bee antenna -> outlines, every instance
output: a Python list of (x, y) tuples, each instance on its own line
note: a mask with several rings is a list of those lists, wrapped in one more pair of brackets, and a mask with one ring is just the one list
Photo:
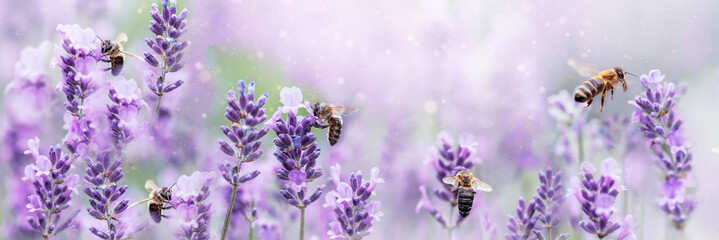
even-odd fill
[(172, 184), (168, 189), (170, 189), (178, 183), (176, 182), (174, 184), (173, 182), (173, 186)]
[(95, 36), (101, 41), (105, 41), (97, 35)]
[(624, 72), (627, 74), (631, 75), (635, 77), (638, 77), (636, 75), (629, 72)]

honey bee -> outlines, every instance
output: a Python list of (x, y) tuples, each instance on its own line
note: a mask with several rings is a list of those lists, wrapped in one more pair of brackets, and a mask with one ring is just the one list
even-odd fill
[(611, 92), (611, 99), (613, 99), (614, 88), (621, 82), (623, 89), (626, 93), (627, 87), (625, 79), (625, 74), (634, 75), (624, 71), (621, 67), (617, 67), (599, 72), (596, 68), (589, 66), (589, 65), (577, 62), (573, 59), (569, 59), (568, 64), (576, 70), (580, 75), (591, 78), (578, 87), (578, 88), (575, 94), (575, 102), (588, 102), (585, 108), (590, 106), (593, 101), (593, 98), (597, 96), (601, 93), (600, 113), (603, 109), (604, 101), (607, 92)]
[(163, 215), (161, 214), (162, 210), (166, 210), (172, 207), (168, 206), (164, 206), (171, 201), (172, 190), (171, 189), (174, 185), (167, 187), (158, 187), (156, 183), (152, 180), (147, 180), (145, 184), (145, 188), (150, 192), (149, 198), (139, 201), (129, 206), (132, 207), (149, 201), (149, 212), (151, 217), (156, 223), (160, 222)]
[(327, 124), (316, 123), (312, 126), (322, 129), (329, 127), (328, 140), (331, 145), (335, 145), (339, 139), (342, 129), (342, 116), (347, 116), (357, 111), (356, 108), (337, 105), (326, 103), (315, 103), (313, 106), (313, 114), (323, 122), (326, 122)]
[(488, 184), (484, 182), (473, 176), (471, 172), (467, 170), (459, 170), (455, 176), (448, 176), (443, 178), (442, 181), (446, 184), (454, 185), (457, 188), (451, 192), (458, 194), (458, 210), (461, 216), (464, 217), (468, 216), (470, 212), (473, 205), (473, 200), (477, 190), (492, 192), (492, 187)]
[(115, 39), (116, 40), (105, 40), (99, 39), (102, 41), (101, 48), (101, 53), (109, 59), (101, 59), (102, 61), (111, 63), (111, 67), (105, 70), (111, 70), (113, 75), (116, 76), (120, 73), (123, 67), (125, 55), (131, 56), (141, 60), (143, 59), (138, 56), (123, 50), (123, 45), (127, 42), (128, 38), (125, 33), (119, 33)]

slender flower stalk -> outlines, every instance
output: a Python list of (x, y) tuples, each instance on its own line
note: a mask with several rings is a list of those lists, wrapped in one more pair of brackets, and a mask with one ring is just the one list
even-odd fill
[(629, 220), (632, 216), (627, 216), (625, 221), (621, 224), (611, 219), (615, 209), (614, 204), (619, 192), (625, 188), (619, 184), (618, 168), (616, 169), (617, 163), (612, 157), (603, 161), (602, 173), (598, 179), (594, 177), (595, 169), (591, 163), (587, 162), (582, 163), (580, 172), (582, 189), (574, 194), (577, 200), (580, 202), (582, 210), (586, 218), (579, 223), (580, 228), (589, 234), (596, 235), (598, 239), (602, 239), (610, 235), (619, 230), (616, 239), (620, 240), (627, 239), (634, 239), (634, 236), (629, 225)]
[(237, 85), (238, 89), (238, 95), (232, 90), (228, 91), (227, 102), (229, 106), (226, 109), (225, 117), (231, 122), (231, 126), (220, 126), (221, 130), (230, 141), (229, 143), (223, 140), (219, 140), (220, 150), (227, 155), (233, 158), (233, 162), (227, 161), (219, 164), (219, 169), (224, 179), (233, 186), (225, 219), (221, 238), (225, 239), (229, 226), (230, 220), (234, 206), (236, 197), (236, 193), (240, 184), (247, 182), (255, 178), (261, 173), (257, 170), (241, 175), (242, 165), (259, 159), (263, 153), (260, 139), (267, 134), (268, 130), (266, 126), (260, 124), (266, 120), (264, 105), (268, 98), (268, 94), (263, 94), (255, 103), (254, 89), (255, 84), (253, 81), (247, 86), (244, 81), (239, 81)]
[(442, 180), (444, 177), (453, 176), (458, 170), (462, 169), (471, 170), (474, 165), (473, 155), (477, 144), (474, 140), (473, 136), (469, 134), (463, 134), (460, 136), (459, 143), (455, 149), (452, 148), (452, 143), (450, 135), (442, 131), (438, 137), (439, 148), (434, 147), (430, 148), (430, 159), (436, 173), (436, 180), (440, 183), (442, 187), (434, 190), (434, 195), (447, 204), (449, 208), (449, 221), (445, 220), (441, 213), (432, 205), (426, 195), (426, 188), (420, 185), (420, 190), (422, 193), (422, 199), (417, 203), (416, 212), (417, 213), (424, 209), (444, 228), (446, 229), (451, 239), (453, 229), (454, 231), (465, 218), (459, 216), (455, 221), (454, 215), (457, 210), (458, 200), (456, 193), (452, 193), (454, 186), (445, 184)]
[[(338, 184), (336, 190), (329, 192), (325, 197), (326, 203), (323, 207), (329, 207), (333, 208), (336, 218), (336, 220), (329, 223), (330, 230), (327, 233), (331, 239), (339, 239), (358, 240), (370, 235), (373, 220), (380, 221), (379, 217), (384, 215), (380, 210), (380, 202), (372, 200), (370, 198), (377, 183), (382, 183), (385, 181), (378, 177), (379, 173), (379, 169), (375, 167), (371, 169), (371, 178), (368, 180), (364, 180), (361, 171), (351, 174), (348, 182), (342, 182), (338, 180)], [(335, 175), (339, 178), (339, 174)]]
[(99, 220), (105, 221), (108, 229), (102, 230), (90, 226), (90, 230), (93, 234), (102, 239), (122, 239), (126, 232), (127, 223), (120, 221), (118, 215), (124, 212), (128, 208), (129, 199), (119, 200), (129, 186), (119, 184), (119, 182), (124, 176), (123, 169), (121, 165), (123, 161), (121, 157), (108, 152), (104, 152), (99, 154), (94, 162), (89, 156), (83, 156), (87, 167), (84, 178), (89, 186), (83, 190), (85, 194), (89, 196), (89, 202), (91, 207), (87, 209), (88, 214), (92, 217)]
[(686, 189), (691, 186), (691, 162), (692, 156), (682, 133), (682, 121), (675, 107), (684, 89), (679, 89), (671, 82), (662, 82), (665, 77), (659, 70), (651, 70), (648, 75), (642, 75), (639, 80), (645, 89), (644, 95), (636, 96), (634, 101), (629, 103), (635, 106), (633, 121), (640, 123), (640, 130), (649, 142), (650, 148), (656, 156), (656, 161), (665, 173), (663, 189), (659, 203), (660, 208), (671, 218), (675, 228), (682, 231), (686, 221), (698, 202), (695, 198), (686, 194)]
[[(276, 171), (276, 177), (285, 183), (280, 192), (290, 205), (297, 207), (301, 213), (299, 239), (304, 239), (305, 208), (318, 199), (322, 194), (325, 186), (321, 185), (310, 196), (307, 184), (323, 175), (322, 168), (316, 166), (316, 161), (320, 154), (320, 150), (317, 146), (315, 135), (311, 133), (312, 125), (318, 122), (310, 109), (308, 101), (302, 104), (302, 94), (298, 88), (283, 88), (280, 93), (281, 101), (286, 105), (279, 109), (273, 116), (273, 121), (267, 125), (273, 129), (277, 136), (274, 140), (276, 148), (274, 155), (283, 167)], [(304, 107), (310, 115), (307, 116), (297, 116), (299, 107)], [(285, 108), (289, 113), (285, 121), (279, 116)]]
[(30, 182), (34, 188), (34, 193), (27, 197), (28, 203), (26, 206), (31, 215), (26, 219), (34, 231), (41, 235), (43, 239), (48, 239), (64, 230), (69, 226), (72, 219), (77, 215), (78, 211), (68, 217), (60, 224), (61, 214), (68, 208), (72, 193), (78, 194), (79, 178), (78, 174), (67, 174), (74, 160), (67, 155), (63, 155), (59, 147), (51, 147), (47, 156), (40, 155), (37, 148), (37, 139), (28, 141), (29, 150), (25, 154), (31, 153), (35, 159), (35, 163), (26, 166), (24, 171), (25, 175), (21, 180)]
[(176, 230), (178, 239), (193, 240), (205, 240), (210, 239), (210, 233), (208, 229), (212, 212), (211, 205), (207, 200), (210, 195), (210, 185), (215, 177), (215, 172), (199, 172), (195, 171), (191, 176), (182, 175), (177, 181), (177, 190), (172, 193), (175, 195), (171, 203), (177, 214), (180, 225), (180, 229)]
[(183, 84), (183, 80), (178, 80), (172, 83), (166, 85), (166, 74), (169, 72), (174, 72), (178, 71), (184, 67), (184, 62), (181, 61), (183, 56), (182, 51), (190, 44), (180, 39), (181, 35), (185, 32), (185, 28), (187, 24), (186, 19), (190, 9), (186, 7), (177, 15), (176, 0), (161, 0), (162, 11), (159, 10), (157, 4), (152, 3), (150, 14), (152, 18), (150, 22), (149, 30), (155, 35), (153, 39), (145, 38), (146, 44), (156, 53), (144, 52), (144, 58), (146, 62), (156, 68), (155, 74), (146, 79), (147, 86), (157, 97), (155, 112), (155, 120), (158, 120), (161, 104), (162, 96), (178, 88)]
[[(258, 211), (255, 205), (255, 199), (247, 199), (247, 197), (243, 197), (243, 195), (250, 195), (242, 189), (237, 189), (235, 201), (233, 205), (232, 211), (232, 215), (240, 214), (243, 218), (248, 223), (249, 233), (248, 239), (251, 240), (254, 238), (254, 224), (258, 217)], [(227, 192), (227, 199), (229, 200), (231, 197), (233, 188), (229, 188)], [(234, 221), (238, 221), (234, 218), (231, 224), (235, 225)]]

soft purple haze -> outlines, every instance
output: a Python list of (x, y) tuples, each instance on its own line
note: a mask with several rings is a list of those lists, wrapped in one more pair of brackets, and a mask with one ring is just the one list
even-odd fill
[[(531, 203), (549, 166), (556, 173), (561, 171), (565, 197), (552, 234), (570, 233), (569, 239), (583, 239), (585, 213), (575, 195), (582, 192), (583, 161), (600, 168), (603, 159), (616, 158), (616, 183), (625, 187), (613, 201), (613, 220), (624, 227), (611, 234), (631, 231), (639, 239), (703, 239), (719, 235), (715, 222), (719, 192), (714, 186), (719, 155), (710, 151), (719, 141), (712, 133), (718, 132), (719, 52), (718, 3), (713, 1), (509, 1), (311, 1), (240, 0), (198, 1), (39, 1), (23, 2), (0, 0), (0, 50), (0, 108), (0, 163), (8, 166), (0, 170), (0, 239), (38, 239), (27, 220), (27, 197), (35, 192), (24, 178), (26, 166), (39, 166), (35, 155), (25, 154), (30, 138), (43, 155), (56, 143), (72, 164), (67, 176), (80, 175), (78, 190), (104, 191), (83, 178), (105, 151), (112, 155), (108, 164), (120, 162), (122, 175), (113, 191), (128, 186), (112, 204), (113, 209), (127, 199), (130, 204), (148, 197), (144, 184), (149, 178), (166, 187), (194, 173), (216, 174), (205, 191), (198, 184), (194, 199), (162, 212), (169, 216), (158, 225), (150, 219), (146, 205), (120, 210), (125, 234), (140, 240), (178, 235), (178, 229), (207, 228), (210, 237), (219, 239), (229, 204), (231, 182), (241, 182), (230, 222), (229, 239), (247, 239), (251, 219), (255, 239), (298, 239), (301, 207), (307, 199), (305, 239), (329, 239), (330, 223), (336, 220), (334, 207), (322, 208), (329, 192), (339, 192), (339, 182), (348, 183), (348, 174), (362, 171), (366, 182), (375, 165), (385, 182), (374, 189), (371, 200), (380, 202), (381, 222), (373, 222), (367, 239), (447, 239), (447, 232), (437, 220), (449, 221), (451, 208), (434, 191), (442, 188), (430, 149), (440, 134), (460, 144), (462, 136), (472, 135), (472, 174), (493, 186), (494, 191), (477, 193), (471, 213), (452, 234), (452, 239), (502, 239), (507, 233), (507, 215), (516, 216), (519, 196)], [(603, 112), (571, 101), (576, 87), (586, 80), (566, 64), (570, 57), (605, 69), (618, 66), (641, 77), (627, 76), (628, 90), (607, 97)], [(266, 113), (250, 126), (267, 133), (249, 155), (254, 160), (233, 172), (238, 143), (231, 136), (246, 123), (224, 113), (236, 111), (228, 100), (228, 90), (241, 90), (237, 81), (254, 82), (254, 104), (262, 101)], [(276, 134), (276, 110), (286, 125), (290, 115), (313, 117), (303, 103), (319, 101), (355, 107), (360, 111), (344, 118), (340, 142), (330, 147), (326, 129)], [(681, 119), (680, 131), (669, 136), (670, 128), (655, 137), (640, 128), (652, 121), (669, 121), (646, 112), (642, 122), (635, 97), (649, 99), (643, 79), (655, 78), (651, 69), (661, 69), (664, 83), (682, 87), (681, 100), (671, 100), (672, 122)], [(89, 229), (107, 229), (107, 223), (93, 218), (86, 209), (93, 209), (87, 193), (72, 194), (61, 220), (81, 211), (56, 238), (99, 239)], [(103, 71), (109, 64), (97, 60), (98, 37), (111, 40), (121, 31), (130, 37), (123, 49), (145, 59), (126, 57), (120, 77)], [(86, 96), (68, 90), (68, 72), (83, 73), (79, 81), (92, 82), (93, 93)], [(157, 119), (155, 113), (162, 62), (168, 63), (164, 87), (175, 86), (163, 97)], [(276, 158), (289, 148), (307, 156), (292, 156), (300, 170)], [(651, 141), (665, 142), (670, 154), (657, 155)], [(165, 5), (174, 8), (175, 22), (161, 15)], [(304, 159), (316, 150), (319, 154), (308, 169)], [(336, 182), (330, 169), (337, 166), (345, 174)], [(62, 42), (69, 38), (78, 43), (68, 53)], [(415, 212), (418, 203), (433, 214)], [(57, 56), (83, 55), (88, 55), (64, 61)], [(311, 143), (301, 143), (301, 137), (311, 135)], [(240, 181), (241, 176), (253, 176), (251, 181)], [(310, 203), (316, 191), (320, 202)], [(677, 206), (693, 209), (682, 214)]]

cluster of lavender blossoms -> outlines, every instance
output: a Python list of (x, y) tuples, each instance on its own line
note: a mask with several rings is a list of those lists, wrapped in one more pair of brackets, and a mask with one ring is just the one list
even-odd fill
[(457, 171), (462, 169), (471, 170), (474, 165), (472, 156), (475, 151), (476, 144), (472, 135), (468, 134), (462, 134), (459, 139), (459, 143), (453, 151), (451, 136), (445, 132), (441, 132), (438, 136), (438, 141), (439, 149), (432, 147), (429, 149), (431, 162), (436, 172), (436, 180), (441, 184), (442, 188), (434, 190), (434, 195), (443, 201), (448, 203), (450, 207), (450, 222), (447, 222), (440, 212), (432, 205), (426, 193), (426, 186), (419, 186), (422, 196), (415, 209), (416, 213), (425, 210), (431, 214), (437, 222), (450, 232), (457, 227), (465, 219), (459, 216), (455, 224), (454, 222), (453, 215), (458, 204), (457, 194), (452, 194), (453, 186), (445, 184), (442, 180), (444, 177), (453, 176)]
[(659, 70), (651, 70), (648, 75), (642, 75), (639, 80), (645, 89), (644, 94), (636, 97), (631, 103), (635, 106), (633, 121), (640, 123), (640, 130), (650, 144), (650, 148), (656, 155), (658, 164), (666, 174), (661, 198), (659, 202), (660, 208), (671, 217), (675, 228), (681, 230), (690, 214), (696, 206), (697, 201), (694, 197), (686, 195), (686, 190), (690, 185), (691, 180), (690, 172), (692, 168), (690, 161), (692, 157), (688, 150), (689, 146), (686, 142), (681, 131), (682, 121), (676, 111), (675, 107), (680, 95), (684, 92), (683, 88), (679, 89), (671, 82), (662, 82), (665, 77)]
[[(614, 204), (620, 191), (624, 190), (624, 186), (619, 185), (619, 180), (617, 165), (616, 161), (612, 158), (608, 158), (602, 162), (602, 171), (601, 176), (597, 179), (594, 175), (596, 169), (590, 162), (583, 162), (581, 165), (581, 191), (575, 191), (574, 195), (581, 205), (581, 209), (587, 218), (579, 222), (579, 226), (586, 232), (590, 234), (596, 235), (600, 240), (619, 230), (619, 232), (616, 237), (617, 240), (632, 239), (636, 239), (630, 226), (631, 215), (627, 215), (623, 223), (619, 223), (611, 219), (611, 217), (615, 211)], [(579, 186), (574, 187), (579, 189)]]
[(362, 171), (350, 174), (349, 182), (342, 182), (339, 177), (339, 164), (331, 169), (333, 173), (333, 180), (337, 186), (335, 190), (328, 193), (325, 197), (326, 203), (322, 206), (334, 208), (336, 220), (329, 223), (330, 230), (327, 233), (331, 239), (340, 239), (358, 240), (363, 238), (370, 234), (370, 230), (373, 220), (380, 221), (379, 217), (384, 215), (380, 210), (380, 201), (369, 200), (377, 183), (384, 183), (383, 179), (379, 178), (379, 169), (376, 167), (372, 168), (369, 181), (363, 179)]
[(180, 223), (180, 227), (177, 231), (177, 235), (178, 239), (195, 240), (203, 240), (210, 239), (211, 235), (209, 229), (211, 213), (211, 204), (207, 200), (210, 195), (210, 185), (215, 177), (215, 172), (199, 172), (195, 171), (191, 176), (182, 175), (177, 181), (176, 187), (176, 191), (173, 191), (173, 196), (171, 203), (176, 212), (177, 219)]
[(101, 230), (94, 227), (89, 228), (91, 232), (98, 237), (104, 239), (122, 239), (126, 232), (127, 227), (126, 223), (122, 222), (118, 215), (122, 213), (128, 208), (129, 200), (125, 199), (120, 201), (117, 200), (124, 194), (128, 187), (127, 185), (120, 185), (119, 182), (124, 176), (123, 170), (121, 166), (123, 161), (121, 157), (109, 152), (102, 152), (96, 158), (94, 162), (89, 156), (85, 155), (84, 160), (87, 166), (84, 178), (90, 185), (82, 191), (89, 196), (89, 202), (91, 207), (87, 209), (88, 214), (96, 219), (107, 222), (107, 230)]
[(79, 211), (70, 216), (66, 216), (65, 220), (60, 224), (61, 213), (68, 208), (72, 193), (78, 194), (79, 178), (78, 174), (67, 174), (74, 160), (67, 155), (63, 155), (59, 147), (51, 147), (47, 156), (40, 155), (38, 148), (39, 143), (37, 139), (27, 141), (29, 149), (24, 153), (31, 154), (35, 158), (35, 162), (26, 166), (24, 171), (25, 175), (21, 180), (30, 182), (34, 188), (34, 193), (28, 196), (26, 207), (30, 214), (27, 220), (34, 231), (38, 233), (45, 239), (55, 235), (67, 228), (70, 224), (71, 220), (76, 216)]
[(157, 102), (155, 114), (157, 119), (160, 109), (162, 96), (178, 88), (183, 84), (183, 80), (178, 80), (165, 86), (166, 76), (167, 72), (174, 72), (178, 71), (184, 67), (184, 63), (181, 62), (183, 55), (182, 51), (190, 44), (186, 41), (183, 41), (179, 39), (184, 32), (187, 24), (186, 19), (190, 9), (186, 7), (177, 15), (176, 0), (161, 0), (162, 11), (159, 10), (157, 4), (152, 3), (150, 14), (152, 18), (150, 22), (149, 30), (155, 35), (155, 39), (145, 38), (145, 42), (157, 55), (146, 52), (144, 54), (145, 61), (157, 69), (145, 79), (148, 87), (157, 97)]
[(120, 151), (140, 133), (145, 127), (145, 122), (139, 119), (139, 112), (143, 106), (148, 105), (141, 99), (141, 91), (134, 80), (127, 80), (121, 78), (115, 81), (109, 91), (108, 96), (112, 103), (107, 105), (107, 117), (109, 124), (109, 134), (117, 150)]
[(223, 229), (222, 238), (226, 236), (235, 202), (237, 189), (239, 185), (255, 178), (261, 173), (257, 170), (241, 175), (242, 164), (252, 162), (260, 158), (264, 151), (260, 149), (261, 143), (259, 140), (267, 134), (268, 128), (262, 124), (267, 118), (264, 107), (269, 95), (263, 94), (255, 103), (255, 84), (253, 81), (247, 86), (244, 81), (240, 80), (237, 85), (238, 89), (238, 95), (232, 90), (229, 91), (226, 99), (229, 106), (226, 109), (225, 118), (231, 122), (231, 127), (223, 126), (220, 127), (223, 133), (230, 141), (219, 140), (220, 151), (233, 158), (233, 162), (227, 161), (219, 164), (219, 169), (224, 179), (233, 186), (232, 193), (229, 201), (229, 205)]
[(100, 49), (100, 43), (96, 36), (95, 32), (90, 28), (83, 29), (76, 25), (57, 25), (57, 31), (62, 35), (62, 48), (67, 54), (63, 55), (59, 46), (55, 47), (57, 58), (53, 60), (54, 65), (60, 67), (62, 71), (62, 80), (58, 87), (65, 93), (67, 101), (64, 105), (67, 112), (70, 116), (69, 121), (66, 117), (66, 123), (69, 130), (65, 138), (64, 144), (72, 153), (81, 152), (85, 152), (88, 146), (92, 141), (95, 132), (94, 125), (91, 119), (86, 116), (89, 104), (86, 100), (99, 89), (98, 82), (104, 81), (105, 72), (100, 69), (98, 62), (102, 56)]
[[(537, 195), (533, 196), (533, 200), (527, 205), (524, 199), (521, 196), (518, 201), (517, 216), (508, 215), (508, 222), (507, 227), (511, 232), (504, 236), (506, 240), (545, 239), (552, 239), (552, 231), (558, 224), (560, 220), (559, 212), (564, 201), (562, 178), (561, 172), (555, 173), (551, 168), (547, 168), (547, 171), (537, 173), (541, 184), (537, 189)], [(569, 234), (564, 233), (557, 236), (556, 240), (562, 240), (568, 238)], [(546, 236), (542, 229), (547, 229)]]
[[(280, 93), (281, 101), (284, 105), (274, 114), (272, 120), (266, 124), (274, 130), (277, 136), (273, 141), (277, 149), (273, 154), (282, 166), (276, 173), (277, 178), (285, 182), (280, 192), (290, 205), (297, 207), (301, 210), (300, 239), (304, 237), (304, 218), (305, 208), (318, 199), (321, 195), (325, 186), (321, 185), (310, 196), (307, 184), (322, 176), (322, 168), (315, 165), (321, 150), (317, 147), (316, 136), (311, 132), (313, 124), (317, 123), (317, 119), (313, 114), (308, 102), (302, 103), (302, 94), (299, 88), (283, 88)], [(305, 108), (309, 114), (308, 116), (297, 116), (299, 108)], [(286, 120), (281, 119), (282, 112), (289, 112)]]

